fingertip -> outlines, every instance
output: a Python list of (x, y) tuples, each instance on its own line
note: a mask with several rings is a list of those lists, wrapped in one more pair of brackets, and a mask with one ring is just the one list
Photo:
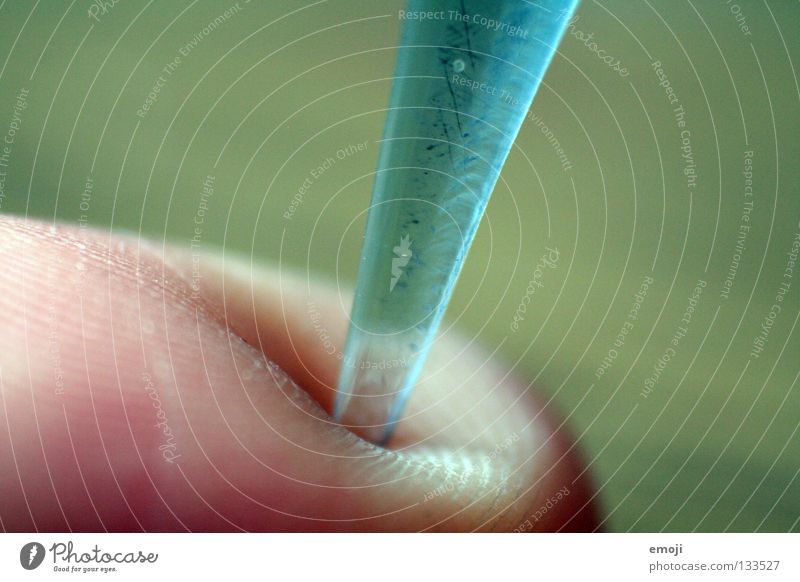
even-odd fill
[[(0, 448), (14, 453), (3, 458), (1, 514), (8, 529), (153, 531), (310, 530), (331, 531), (514, 530), (540, 503), (581, 470), (572, 440), (540, 419), (549, 417), (531, 401), (527, 386), (506, 376), (492, 358), (458, 340), (445, 341), (411, 410), (407, 433), (395, 452), (374, 447), (333, 423), (328, 415), (339, 361), (318, 334), (321, 325), (334, 345), (342, 345), (348, 322), (338, 293), (317, 280), (299, 278), (282, 269), (268, 270), (207, 254), (197, 255), (130, 238), (18, 220), (0, 219), (0, 285), (8, 291), (0, 318), (0, 370), (5, 410)], [(547, 518), (546, 528), (580, 523), (591, 503), (565, 517), (566, 501)], [(586, 471), (578, 475), (569, 504), (578, 499)], [(310, 301), (323, 319), (315, 322), (308, 313)], [(492, 458), (491, 452), (510, 437), (512, 443)]]

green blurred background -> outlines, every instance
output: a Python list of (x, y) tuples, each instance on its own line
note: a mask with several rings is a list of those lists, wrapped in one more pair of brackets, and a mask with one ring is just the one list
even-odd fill
[[(798, 150), (798, 81), (800, 5), (795, 2), (630, 2), (585, 0), (550, 69), (504, 169), (448, 313), (448, 319), (492, 349), (502, 342), (501, 355), (518, 371), (532, 377), (565, 416), (588, 457), (612, 531), (783, 531), (800, 529), (800, 408), (799, 273), (786, 272), (800, 217)], [(189, 244), (207, 175), (216, 183), (202, 225), (202, 242), (353, 281), (393, 68), (400, 2), (226, 2), (222, 1), (122, 2), (102, 11), (93, 2), (31, 2), (16, 0), (0, 7), (0, 134), (19, 124), (9, 148), (0, 205), (2, 212), (127, 230)], [(707, 282), (687, 330), (647, 398), (641, 392), (678, 328), (698, 279)], [(652, 62), (659, 61), (683, 109), (697, 175), (695, 188), (688, 188), (680, 127)], [(546, 271), (517, 333), (509, 326), (546, 245), (560, 250), (558, 267)], [(654, 279), (621, 348), (614, 344), (646, 276)], [(789, 284), (759, 357), (750, 353), (783, 283)], [(736, 251), (741, 223), (750, 225), (727, 299), (721, 293)], [(339, 159), (315, 179), (311, 172), (340, 149), (364, 141), (364, 151)], [(752, 151), (752, 198), (745, 198), (745, 151)], [(603, 62), (595, 50), (614, 57), (629, 73), (624, 77)], [(289, 219), (283, 216), (306, 179), (312, 181)], [(149, 110), (137, 115), (161, 75), (162, 86)], [(595, 373), (612, 348), (617, 356), (602, 376)], [(742, 223), (745, 200), (754, 202), (749, 223)]]

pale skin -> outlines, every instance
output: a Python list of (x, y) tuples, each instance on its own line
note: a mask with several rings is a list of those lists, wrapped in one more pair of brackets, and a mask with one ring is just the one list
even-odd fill
[[(552, 531), (592, 531), (598, 521), (589, 474), (558, 413), (501, 362), (450, 330), (436, 345), (422, 385), (413, 395), (404, 421), (387, 449), (374, 447), (329, 418), (347, 324), (348, 292), (308, 275), (208, 251), (201, 255), (131, 237), (4, 217), (0, 219), (0, 521), (5, 531)], [(570, 493), (542, 512), (549, 498), (566, 489)], [(320, 315), (315, 324), (309, 314), (309, 301)], [(330, 339), (320, 340), (321, 325)]]

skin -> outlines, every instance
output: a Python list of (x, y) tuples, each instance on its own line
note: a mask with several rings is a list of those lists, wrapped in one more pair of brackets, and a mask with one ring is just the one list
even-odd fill
[[(590, 479), (573, 440), (550, 405), (543, 409), (527, 383), (509, 374), (504, 364), (450, 331), (438, 342), (404, 420), (387, 448), (374, 447), (329, 418), (339, 363), (336, 353), (344, 343), (350, 295), (330, 284), (279, 268), (255, 267), (248, 261), (217, 254), (194, 256), (190, 252), (96, 231), (0, 217), (0, 524), (5, 531), (435, 531), (591, 531), (598, 522)], [(542, 513), (549, 499), (566, 486), (570, 492)]]

